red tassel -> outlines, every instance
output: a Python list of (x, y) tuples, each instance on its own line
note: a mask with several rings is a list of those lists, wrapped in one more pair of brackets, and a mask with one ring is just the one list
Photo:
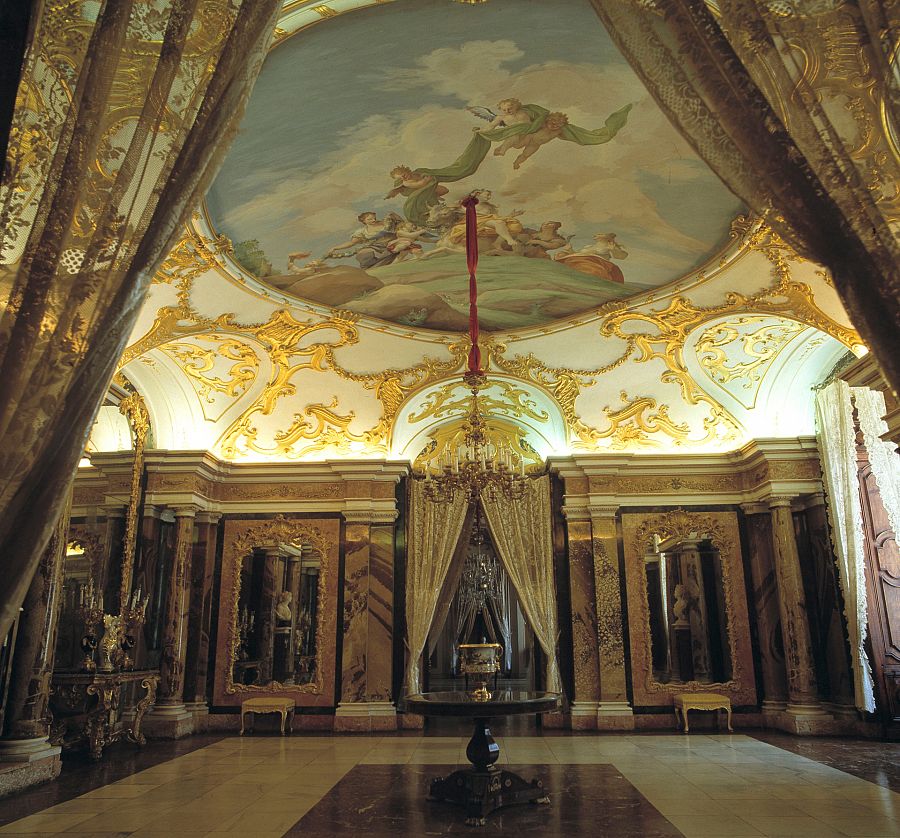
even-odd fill
[(469, 331), (471, 346), (468, 357), (468, 370), (473, 373), (481, 373), (481, 353), (478, 345), (479, 329), (477, 305), (477, 291), (476, 270), (478, 259), (477, 226), (477, 217), (475, 208), (479, 200), (473, 195), (469, 195), (461, 202), (466, 210), (466, 249), (467, 265), (469, 273)]

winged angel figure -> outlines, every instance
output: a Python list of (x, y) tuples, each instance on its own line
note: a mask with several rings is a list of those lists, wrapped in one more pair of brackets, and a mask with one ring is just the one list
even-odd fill
[[(483, 107), (469, 107), (467, 111), (490, 124), (473, 129), (474, 136), (457, 160), (443, 168), (417, 168), (411, 172), (421, 178), (422, 186), (412, 189), (404, 189), (407, 199), (404, 206), (404, 213), (411, 222), (421, 225), (425, 223), (430, 207), (436, 204), (447, 190), (440, 183), (457, 181), (476, 173), (494, 142), (500, 143), (493, 151), (495, 156), (503, 156), (512, 148), (521, 149), (512, 167), (516, 170), (542, 146), (554, 139), (558, 139), (584, 145), (596, 145), (610, 142), (626, 123), (632, 104), (628, 104), (609, 116), (602, 128), (591, 130), (570, 124), (566, 115), (560, 112), (554, 112), (535, 104), (524, 104), (514, 98), (506, 98), (497, 103), (498, 113)], [(395, 188), (404, 186), (403, 180), (396, 175)]]

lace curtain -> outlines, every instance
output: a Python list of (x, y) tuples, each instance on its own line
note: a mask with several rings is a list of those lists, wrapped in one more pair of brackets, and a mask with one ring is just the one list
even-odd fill
[(591, 0), (611, 36), (669, 119), (731, 190), (764, 219), (796, 251), (828, 267), (847, 312), (876, 357), (894, 391), (900, 393), (900, 356), (895, 339), (900, 323), (900, 247), (895, 233), (900, 214), (900, 159), (895, 148), (900, 95), (897, 55), (900, 3), (885, 0), (722, 0), (712, 12), (705, 0)]
[(279, 0), (176, 0), (161, 4), (124, 0), (95, 4), (66, 1), (35, 5), (37, 18), (22, 72), (0, 195), (0, 553), (4, 558), (4, 583), (0, 601), (0, 637), (9, 629), (68, 491), (93, 420), (133, 326), (154, 271), (205, 192), (238, 125), (246, 98), (261, 67), (281, 4)]
[(410, 534), (407, 551), (406, 600), (407, 641), (409, 657), (406, 680), (407, 690), (411, 694), (420, 692), (420, 660), (427, 641), (441, 594), (456, 551), (468, 510), (468, 504), (464, 495), (458, 491), (450, 505), (436, 504), (426, 499), (422, 481), (412, 480), (410, 494)]
[(554, 579), (549, 477), (545, 476), (536, 480), (529, 480), (525, 497), (519, 501), (481, 499), (493, 542), (512, 584), (517, 592), (522, 609), (546, 657), (546, 690), (554, 692), (562, 692), (556, 649), (558, 637), (557, 605)]
[(883, 418), (886, 410), (884, 396), (879, 392), (864, 388), (851, 388), (858, 419), (873, 476), (887, 514), (891, 528), (900, 540), (900, 459), (895, 445), (880, 438), (889, 430)]
[(837, 380), (816, 395), (817, 438), (821, 457), (832, 537), (844, 599), (844, 607), (850, 644), (856, 707), (871, 712), (875, 709), (871, 669), (864, 645), (867, 632), (867, 600), (865, 574), (863, 522), (859, 492), (856, 443), (851, 401), (851, 388), (843, 381)]

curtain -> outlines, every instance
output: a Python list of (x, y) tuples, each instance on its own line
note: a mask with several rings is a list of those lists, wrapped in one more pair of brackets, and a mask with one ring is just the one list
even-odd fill
[[(445, 625), (451, 614), (451, 606), (456, 600), (456, 595), (468, 553), (473, 525), (475, 521), (474, 506), (469, 505), (464, 524), (457, 543), (435, 610), (435, 615), (429, 635), (427, 650), (429, 657), (433, 654)], [(451, 651), (451, 663), (455, 662), (455, 651)]]
[(527, 480), (525, 496), (520, 500), (512, 501), (501, 498), (494, 500), (484, 497), (482, 502), (495, 548), (516, 591), (524, 613), (546, 657), (546, 690), (553, 692), (562, 692), (556, 648), (558, 637), (557, 603), (554, 578), (550, 502), (550, 484), (548, 476)]
[(410, 485), (410, 533), (407, 552), (406, 606), (407, 638), (409, 657), (406, 681), (408, 692), (412, 694), (420, 692), (420, 659), (426, 644), (441, 593), (460, 538), (468, 509), (468, 503), (463, 493), (457, 491), (451, 504), (436, 504), (426, 499), (423, 481), (411, 480)]
[(896, 53), (900, 23), (900, 5), (893, 0), (721, 0), (713, 12), (705, 0), (591, 0), (607, 30), (671, 122), (733, 192), (764, 219), (797, 252), (829, 268), (842, 302), (895, 392), (900, 392), (900, 356), (895, 347), (900, 321), (900, 247), (895, 233), (900, 212), (900, 162), (895, 145), (900, 84)]
[(895, 444), (884, 441), (881, 437), (889, 430), (883, 419), (885, 412), (884, 396), (879, 392), (864, 388), (851, 388), (860, 428), (874, 478), (889, 520), (890, 525), (896, 536), (900, 539), (900, 457)]
[(205, 192), (238, 125), (248, 95), (266, 53), (281, 0), (170, 0), (164, 4), (121, 0), (92, 3), (64, 1), (35, 5), (34, 33), (26, 53), (0, 191), (0, 551), (4, 564), (4, 583), (0, 598), (0, 636), (11, 626), (70, 487), (93, 420), (136, 319), (152, 275)]
[(857, 463), (856, 436), (852, 414), (851, 389), (844, 381), (837, 380), (816, 394), (817, 437), (821, 457), (832, 537), (844, 599), (844, 607), (850, 643), (856, 707), (871, 712), (875, 707), (871, 669), (864, 646), (867, 632), (867, 601), (864, 562), (864, 538)]
[(504, 668), (507, 673), (511, 671), (512, 665), (511, 630), (511, 616), (509, 582), (508, 575), (504, 571), (500, 573), (498, 598), (494, 601), (492, 610), (496, 619), (503, 643)]

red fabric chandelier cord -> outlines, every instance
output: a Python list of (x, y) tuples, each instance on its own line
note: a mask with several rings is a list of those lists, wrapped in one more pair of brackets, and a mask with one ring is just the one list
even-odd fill
[(478, 259), (477, 224), (476, 207), (478, 200), (474, 195), (470, 195), (461, 201), (466, 210), (466, 249), (467, 265), (469, 273), (469, 332), (471, 343), (468, 359), (468, 368), (470, 372), (481, 373), (481, 353), (478, 345), (479, 329), (477, 305), (477, 291), (476, 270)]

